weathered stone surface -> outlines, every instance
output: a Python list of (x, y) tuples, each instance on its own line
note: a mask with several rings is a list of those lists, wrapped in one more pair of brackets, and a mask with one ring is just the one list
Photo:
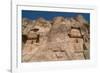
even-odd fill
[(71, 38), (81, 38), (82, 36), (82, 35), (79, 29), (74, 29), (74, 28), (70, 30), (69, 35)]
[(63, 24), (65, 20), (64, 17), (60, 16), (56, 17), (53, 19), (53, 25)]
[(84, 18), (82, 15), (78, 15), (76, 18), (76, 20), (80, 22), (82, 24), (88, 24), (88, 23)]
[(89, 26), (85, 25), (88, 22), (83, 18), (84, 17), (80, 15), (74, 18), (65, 18), (61, 16), (56, 17), (51, 21), (46, 20), (43, 18), (39, 18), (35, 20), (29, 20), (25, 18), (22, 19), (22, 51), (22, 62), (26, 62), (43, 61), (55, 61), (72, 60), (78, 60), (89, 59), (90, 57), (90, 39)]

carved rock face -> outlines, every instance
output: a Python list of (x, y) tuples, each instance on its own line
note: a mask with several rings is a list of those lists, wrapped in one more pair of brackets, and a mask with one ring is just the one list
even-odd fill
[[(89, 56), (90, 40), (88, 30), (88, 28), (86, 28), (85, 24), (84, 24), (86, 20), (81, 16), (79, 16), (75, 18), (66, 19), (68, 18), (60, 17), (56, 17), (51, 21), (46, 20), (42, 18), (36, 19), (38, 20), (30, 21), (30, 23), (27, 23), (28, 21), (26, 23), (25, 19), (24, 19), (22, 23), (23, 25), (21, 26), (26, 28), (22, 29), (23, 46), (22, 49), (22, 62), (26, 62), (41, 61), (51, 61), (72, 60), (78, 60), (89, 59), (90, 54)], [(24, 25), (26, 26), (23, 26)]]
[(79, 29), (71, 29), (69, 33), (70, 37), (73, 38), (81, 38), (82, 36), (82, 35)]

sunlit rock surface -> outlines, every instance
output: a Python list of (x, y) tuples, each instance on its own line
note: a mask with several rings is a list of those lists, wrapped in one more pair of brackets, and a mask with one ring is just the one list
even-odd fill
[(30, 20), (26, 18), (22, 18), (22, 62), (27, 62), (44, 61), (58, 61), (75, 60), (85, 60), (90, 58), (90, 24), (84, 19), (82, 15), (79, 15), (73, 18), (65, 18), (61, 16), (58, 16), (52, 19), (52, 21), (47, 20), (41, 17), (35, 20)]

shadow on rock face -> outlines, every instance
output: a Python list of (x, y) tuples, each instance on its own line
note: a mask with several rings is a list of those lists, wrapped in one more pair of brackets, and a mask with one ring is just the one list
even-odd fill
[(27, 39), (27, 35), (22, 35), (22, 42), (25, 44), (28, 38)]

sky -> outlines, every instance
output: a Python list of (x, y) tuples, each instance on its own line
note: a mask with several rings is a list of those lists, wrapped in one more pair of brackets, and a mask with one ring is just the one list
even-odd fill
[(59, 12), (45, 11), (40, 11), (26, 10), (22, 10), (22, 18), (27, 18), (33, 20), (38, 19), (36, 18), (42, 17), (47, 20), (52, 20), (54, 17), (59, 16), (67, 17), (68, 18), (78, 16), (76, 15), (81, 14), (90, 24), (90, 13), (81, 13), (67, 12)]

